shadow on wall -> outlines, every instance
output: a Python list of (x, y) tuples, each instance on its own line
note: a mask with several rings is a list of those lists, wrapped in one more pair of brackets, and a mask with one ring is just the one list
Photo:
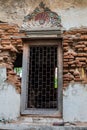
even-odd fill
[(23, 54), (21, 53), (17, 53), (16, 55), (16, 59), (14, 63), (14, 71), (21, 79), (22, 77), (22, 58)]

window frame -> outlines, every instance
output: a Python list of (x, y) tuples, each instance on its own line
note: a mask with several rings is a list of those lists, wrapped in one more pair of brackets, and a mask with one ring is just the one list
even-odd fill
[[(42, 40), (40, 39), (36, 39), (32, 40), (28, 39), (24, 39), (23, 42), (24, 46), (23, 47), (23, 60), (22, 75), (22, 83), (21, 98), (21, 114), (24, 115), (28, 114), (32, 115), (36, 116), (34, 115), (43, 116), (47, 116), (58, 117), (62, 117), (62, 103), (63, 103), (62, 99), (63, 101), (62, 97), (63, 93), (62, 95), (63, 78), (63, 57), (62, 53), (63, 55), (62, 48), (62, 40), (61, 38), (58, 38), (54, 39), (45, 39), (45, 42), (43, 38)], [(57, 51), (58, 56), (57, 56), (58, 75), (58, 109), (43, 109), (27, 108), (27, 99), (28, 97), (27, 92), (28, 86), (29, 68), (29, 48), (30, 50), (29, 46), (31, 45), (56, 45), (58, 46)]]

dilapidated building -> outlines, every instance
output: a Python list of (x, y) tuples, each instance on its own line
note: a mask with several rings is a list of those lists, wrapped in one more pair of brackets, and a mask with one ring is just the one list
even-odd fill
[[(45, 1), (35, 0), (37, 1), (29, 0), (12, 1), (14, 0), (3, 1), (1, 0), (0, 3), (0, 66), (0, 128), (12, 128), (19, 123), (22, 130), (22, 127), (26, 128), (30, 125), (36, 124), (53, 126), (51, 125), (68, 125), (72, 124), (76, 125), (78, 124), (80, 125), (87, 122), (87, 20), (86, 16), (87, 10), (87, 0), (64, 0), (55, 0), (53, 1), (49, 0)], [(7, 127), (3, 124), (7, 123)], [(18, 129), (17, 125), (14, 129)], [(7, 122), (10, 122), (9, 125)], [(25, 126), (21, 126), (24, 124)], [(62, 127), (59, 129), (63, 129)]]

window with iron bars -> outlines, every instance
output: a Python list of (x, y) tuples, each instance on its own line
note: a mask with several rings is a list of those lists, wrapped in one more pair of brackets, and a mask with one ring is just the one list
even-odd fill
[(61, 113), (61, 108), (62, 104), (60, 100), (62, 100), (61, 91), (62, 93), (62, 51), (61, 40), (57, 41), (58, 40), (52, 40), (46, 41), (48, 40), (43, 40), (36, 42), (32, 40), (30, 43), (28, 40), (28, 42), (24, 44), (23, 65), (22, 85), (22, 107), (22, 114), (38, 114), (49, 115), (58, 114), (59, 110)]

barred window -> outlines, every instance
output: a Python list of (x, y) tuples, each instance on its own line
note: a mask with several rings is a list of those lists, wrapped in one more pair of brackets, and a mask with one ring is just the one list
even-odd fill
[[(22, 85), (22, 113), (25, 114), (36, 114), (51, 115), (51, 116), (55, 113), (59, 114), (58, 113), (60, 108), (61, 103), (60, 95), (61, 91), (62, 79), (61, 80), (62, 71), (59, 69), (62, 69), (62, 54), (61, 44), (61, 40), (57, 41), (58, 40), (48, 40), (50, 41), (44, 40), (40, 40), (35, 42), (35, 39), (33, 42), (33, 40), (31, 41), (26, 41), (28, 42), (24, 44), (23, 65)], [(24, 100), (24, 104), (23, 102)]]

